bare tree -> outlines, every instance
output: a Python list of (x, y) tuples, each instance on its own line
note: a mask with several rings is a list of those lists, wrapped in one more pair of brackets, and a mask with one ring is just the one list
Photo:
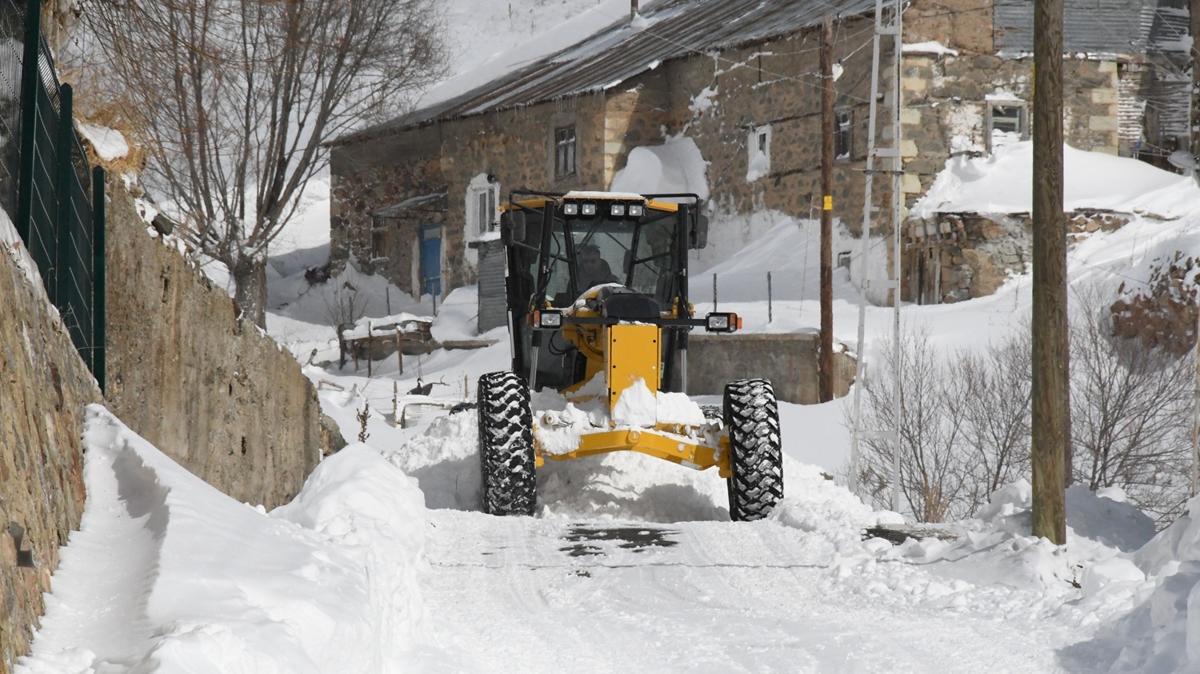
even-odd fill
[(1029, 473), (1031, 379), (1029, 331), (1025, 330), (1002, 342), (991, 346), (981, 354), (962, 353), (950, 368), (951, 399), (961, 406), (965, 420), (962, 437), (967, 474), (964, 488), (965, 508), (970, 515), (989, 501), (990, 494)]
[(1078, 307), (1072, 327), (1072, 437), (1075, 477), (1092, 489), (1120, 486), (1139, 507), (1162, 518), (1175, 515), (1187, 494), (1193, 373), (1189, 357), (1172, 354), (1164, 347), (1148, 348), (1139, 340), (1114, 337), (1109, 312), (1096, 291), (1082, 291), (1073, 298)]
[(303, 187), (328, 162), (320, 144), (353, 128), (382, 109), (402, 107), (411, 95), (440, 76), (443, 62), (435, 0), (122, 0), (88, 0), (84, 16), (99, 43), (105, 45), (112, 93), (126, 104), (136, 133), (147, 148), (148, 164), (143, 175), (149, 190), (175, 210), (193, 247), (228, 265), (235, 283), (235, 298), (246, 318), (265, 324), (267, 248), (295, 213)]
[[(904, 334), (900, 345), (889, 344), (886, 361), (892, 361), (891, 350), (899, 348), (899, 372), (890, 371), (870, 379), (866, 389), (867, 428), (890, 428), (893, 422), (893, 381), (899, 376), (902, 392), (900, 428), (900, 485), (904, 500), (914, 517), (920, 521), (938, 522), (960, 514), (954, 507), (960, 503), (964, 485), (963, 455), (960, 449), (964, 420), (962, 407), (948, 395), (946, 364), (933, 351), (926, 333)], [(890, 490), (893, 444), (889, 438), (873, 435), (865, 440), (860, 484), (870, 487), (874, 499), (881, 507), (886, 505), (886, 497)]]

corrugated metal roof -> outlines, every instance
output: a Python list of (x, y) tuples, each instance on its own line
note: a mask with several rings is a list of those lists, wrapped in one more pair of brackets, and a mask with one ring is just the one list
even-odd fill
[[(1064, 0), (1064, 46), (1066, 51), (1106, 54), (1140, 54), (1149, 51), (1187, 51), (1179, 42), (1180, 33), (1187, 35), (1187, 14), (1185, 0)], [(996, 0), (994, 7), (994, 32), (996, 49), (1002, 53), (1027, 53), (1033, 51), (1033, 0)]]
[(396, 203), (380, 208), (372, 212), (372, 216), (383, 218), (397, 217), (411, 210), (436, 211), (443, 211), (447, 209), (447, 191), (438, 192), (410, 197)]
[(703, 53), (767, 39), (818, 24), (826, 14), (850, 16), (873, 12), (874, 0), (659, 0), (644, 5), (641, 14), (648, 26), (639, 30), (625, 18), (587, 37), (575, 45), (538, 60), (532, 64), (460, 96), (337, 139), (333, 145), (374, 137), (388, 131), (414, 127), (436, 120), (454, 118), (537, 103), (609, 88), (668, 60), (693, 53)]

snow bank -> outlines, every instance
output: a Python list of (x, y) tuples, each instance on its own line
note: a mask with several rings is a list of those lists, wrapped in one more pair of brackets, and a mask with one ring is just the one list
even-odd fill
[[(770, 520), (800, 530), (808, 548), (821, 551), (835, 583), (872, 601), (898, 605), (921, 605), (957, 612), (978, 611), (982, 605), (993, 616), (1026, 619), (1032, 615), (1057, 616), (1066, 624), (1095, 627), (1101, 620), (1127, 611), (1138, 598), (1145, 576), (1131, 560), (1131, 552), (1154, 532), (1150, 518), (1122, 501), (1116, 493), (1096, 494), (1075, 486), (1068, 497), (1068, 546), (1057, 546), (1029, 535), (1031, 487), (1022, 480), (997, 492), (976, 519), (935, 526), (956, 538), (947, 541), (936, 538), (910, 539), (898, 546), (877, 537), (863, 541), (860, 532), (875, 523), (896, 524), (903, 520), (892, 512), (873, 512), (854, 496), (809, 466), (786, 473), (787, 499), (777, 507)], [(1118, 540), (1122, 548), (1108, 544)]]
[[(1138, 160), (1097, 152), (1088, 152), (1064, 145), (1065, 207), (1068, 211), (1081, 208), (1101, 208), (1136, 212), (1145, 211), (1165, 217), (1175, 217), (1191, 210), (1200, 196), (1200, 190), (1190, 178), (1165, 171)], [(990, 156), (975, 158), (960, 156), (949, 159), (929, 190), (913, 207), (912, 214), (921, 217), (929, 217), (936, 212), (964, 212), (997, 213), (1030, 212), (1032, 208), (1032, 141), (1021, 141), (999, 148)]]
[(1200, 671), (1200, 498), (1193, 498), (1188, 505), (1188, 512), (1133, 555), (1137, 568), (1151, 579), (1145, 600), (1134, 610), (1101, 631), (1091, 646), (1096, 650), (1113, 652), (1108, 672), (1141, 672), (1149, 674)]
[(294, 503), (270, 513), (230, 499), (180, 467), (99, 406), (89, 406), (85, 433), (87, 503), (81, 527), (64, 548), (32, 655), (19, 663), (18, 672), (92, 673), (97, 671), (250, 673), (397, 672), (401, 654), (414, 645), (413, 632), (420, 623), (420, 597), (415, 580), (423, 537), (423, 510), (414, 483), (365, 446), (351, 446), (319, 465)]
[(694, 140), (683, 136), (670, 137), (663, 145), (637, 147), (630, 151), (625, 166), (614, 175), (610, 191), (641, 194), (695, 193), (702, 199), (709, 198), (709, 187), (706, 173), (707, 164)]

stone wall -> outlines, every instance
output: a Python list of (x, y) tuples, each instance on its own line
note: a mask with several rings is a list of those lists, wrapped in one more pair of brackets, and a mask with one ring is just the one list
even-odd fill
[[(338, 267), (351, 257), (372, 269), (372, 228), (375, 224), (374, 212), (415, 196), (434, 193), (445, 189), (440, 163), (441, 141), (439, 127), (430, 127), (419, 132), (387, 135), (350, 146), (335, 146), (331, 152), (331, 260)], [(399, 218), (379, 223), (388, 228), (384, 242), (389, 261), (377, 267), (402, 289), (411, 290), (411, 243), (404, 235), (412, 226)]]
[[(781, 334), (708, 335), (695, 333), (689, 338), (689, 362), (687, 394), (696, 395), (722, 394), (726, 383), (739, 379), (759, 377), (771, 380), (779, 400), (801, 404), (819, 403), (819, 382), (817, 354), (820, 336), (815, 332)], [(843, 351), (834, 354), (834, 396), (846, 396), (856, 374), (855, 360)]]
[[(475, 258), (465, 229), (467, 184), (478, 174), (494, 175), (505, 192), (516, 186), (554, 191), (607, 188), (635, 147), (657, 145), (676, 135), (693, 138), (706, 162), (712, 202), (717, 213), (744, 214), (769, 209), (800, 217), (817, 217), (820, 210), (820, 123), (819, 28), (810, 28), (793, 34), (707, 54), (671, 59), (602, 92), (441, 122), (334, 148), (333, 258), (342, 260), (351, 252), (364, 261), (370, 240), (369, 211), (418, 194), (445, 189), (448, 195), (443, 219), (444, 292), (475, 279)], [(998, 58), (994, 49), (991, 10), (969, 0), (916, 0), (906, 21), (907, 42), (937, 41), (956, 51), (944, 54), (907, 52), (903, 58), (901, 80), (904, 176), (902, 186), (908, 205), (928, 188), (949, 157), (959, 153), (985, 153), (989, 146), (985, 133), (989, 99), (1031, 100), (1031, 58)], [(861, 227), (870, 89), (872, 17), (848, 18), (835, 29), (834, 57), (843, 70), (836, 84), (838, 112), (850, 115), (850, 151), (834, 163), (833, 217), (856, 235)], [(1066, 141), (1081, 149), (1118, 152), (1118, 77), (1116, 60), (1069, 59), (1065, 66)], [(415, 224), (397, 223), (386, 273), (404, 287), (410, 285)], [(553, 170), (553, 129), (572, 122), (577, 128), (578, 174), (558, 181)], [(875, 233), (888, 234), (891, 179), (883, 172), (874, 176)], [(770, 168), (757, 176), (749, 175), (754, 130), (770, 127)], [(876, 134), (880, 147), (893, 145), (887, 121), (890, 79), (882, 76)], [(889, 70), (890, 45), (884, 40), (881, 73)], [(1008, 247), (1000, 256), (1009, 259), (1018, 253)], [(730, 240), (714, 230), (716, 240)]]
[[(819, 29), (813, 29), (720, 53), (719, 60), (709, 56), (694, 56), (666, 62), (653, 74), (631, 80), (651, 88), (655, 79), (668, 84), (670, 124), (664, 129), (668, 135), (682, 134), (694, 139), (708, 165), (711, 199), (723, 212), (746, 213), (766, 208), (801, 217), (819, 217), (820, 204), (820, 127)], [(836, 108), (852, 115), (851, 148), (849, 156), (835, 160), (833, 214), (856, 233), (860, 227), (865, 180), (863, 170), (867, 147), (871, 60), (869, 19), (848, 19), (835, 30), (834, 59), (842, 64), (845, 74), (836, 82)], [(748, 180), (752, 131), (763, 126), (770, 126), (770, 169), (754, 180)], [(882, 207), (889, 203), (890, 182), (877, 176), (874, 186), (875, 203)], [(633, 133), (625, 142), (631, 146), (662, 143), (661, 131), (658, 139)], [(876, 128), (881, 143), (888, 142), (882, 114)], [(697, 105), (697, 95), (707, 89), (709, 105)], [(879, 222), (887, 222), (887, 208), (879, 215)]]
[[(903, 153), (905, 160), (905, 191), (915, 195), (928, 189), (949, 156), (960, 154), (985, 154), (990, 149), (985, 133), (988, 99), (1024, 101), (1029, 115), (1032, 111), (1032, 59), (1007, 59), (988, 54), (964, 54), (958, 55), (905, 54), (901, 78), (905, 107), (902, 113)], [(1066, 142), (1079, 149), (1117, 154), (1118, 150), (1118, 83), (1116, 61), (1071, 59), (1064, 63), (1064, 132)]]
[[(38, 281), (34, 283), (21, 271), (8, 247), (0, 244), (0, 297), (4, 297), (4, 310), (0, 312), (0, 477), (0, 674), (10, 672), (16, 658), (28, 651), (32, 629), (43, 612), (42, 593), (50, 591), (50, 577), (58, 562), (58, 549), (79, 524), (85, 502), (81, 441), (84, 405), (100, 400), (100, 393)], [(19, 548), (14, 532), (21, 536)]]
[[(1032, 219), (1028, 213), (996, 214), (962, 213), (938, 213), (929, 219), (911, 218), (905, 222), (903, 233), (904, 257), (902, 289), (904, 299), (921, 304), (951, 303), (992, 294), (1012, 275), (1025, 273), (1031, 260)], [(1131, 215), (1108, 211), (1081, 209), (1067, 215), (1068, 236), (1071, 242), (1098, 231), (1114, 231), (1128, 222)]]
[[(412, 213), (387, 219), (384, 241), (387, 260), (371, 266), (408, 291), (412, 285), (412, 245), (422, 224), (442, 224), (443, 292), (475, 280), (477, 255), (468, 245), (473, 237), (465, 231), (468, 186), (473, 178), (481, 174), (494, 175), (503, 199), (511, 189), (524, 188), (545, 191), (567, 191), (573, 189), (602, 189), (606, 186), (604, 96), (586, 96), (437, 123), (332, 148), (331, 258), (339, 265), (352, 255), (362, 263), (370, 260), (372, 212), (422, 194), (446, 192), (445, 209), (436, 213)], [(554, 170), (554, 129), (574, 123), (577, 135), (577, 172), (560, 180)]]
[(179, 253), (152, 236), (133, 209), (132, 199), (113, 184), (108, 223), (108, 366), (107, 399), (109, 408), (133, 429), (192, 472), (236, 499), (272, 507), (285, 503), (296, 494), (321, 455), (320, 410), (316, 394), (293, 357), (251, 323), (240, 320), (232, 299)]

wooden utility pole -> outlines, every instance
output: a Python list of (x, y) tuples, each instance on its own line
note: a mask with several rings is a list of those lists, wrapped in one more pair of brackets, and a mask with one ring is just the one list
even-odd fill
[[(1193, 39), (1191, 48), (1192, 70), (1192, 83), (1190, 113), (1190, 152), (1192, 156), (1193, 179), (1200, 183), (1200, 46), (1195, 43), (1196, 36), (1200, 36), (1200, 0), (1191, 0), (1189, 4), (1190, 14), (1190, 33)], [(1197, 310), (1196, 338), (1194, 357), (1195, 361), (1194, 410), (1192, 434), (1193, 445), (1190, 478), (1190, 494), (1194, 496), (1200, 491), (1200, 306)]]
[(832, 228), (832, 206), (834, 143), (834, 100), (835, 96), (833, 73), (833, 17), (826, 14), (821, 33), (820, 65), (822, 82), (821, 103), (822, 143), (821, 148), (821, 178), (822, 204), (820, 230), (820, 339), (819, 362), (819, 398), (822, 403), (833, 399), (832, 286), (832, 255), (831, 250)]
[(1032, 440), (1033, 516), (1032, 533), (1060, 545), (1066, 542), (1064, 494), (1070, 457), (1069, 365), (1066, 272), (1066, 234), (1063, 204), (1063, 7), (1063, 0), (1035, 0), (1034, 17), (1033, 226), (1032, 409)]

